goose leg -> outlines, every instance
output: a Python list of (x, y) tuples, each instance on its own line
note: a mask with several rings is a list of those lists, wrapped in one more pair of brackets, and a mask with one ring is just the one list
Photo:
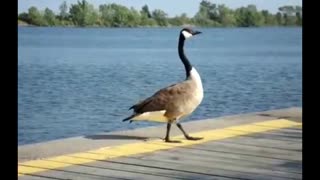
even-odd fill
[(181, 124), (179, 123), (176, 124), (178, 127), (183, 133), (186, 139), (191, 140), (200, 140), (204, 138), (202, 137), (193, 137), (188, 135), (184, 130)]
[(171, 126), (171, 122), (168, 122), (167, 125), (167, 129), (165, 138), (165, 142), (172, 143), (180, 143), (181, 141), (174, 140), (170, 140), (169, 137)]

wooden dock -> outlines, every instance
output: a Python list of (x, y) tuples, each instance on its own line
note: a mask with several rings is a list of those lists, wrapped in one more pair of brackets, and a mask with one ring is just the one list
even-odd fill
[(131, 179), (191, 179), (214, 179), (229, 180), (233, 179), (252, 180), (267, 180), (302, 179), (302, 108), (291, 108), (244, 114), (182, 123), (190, 135), (205, 137), (199, 141), (188, 141), (183, 138), (177, 127), (172, 129), (172, 139), (182, 140), (182, 143), (165, 143), (162, 139), (165, 133), (165, 125), (118, 132), (106, 133), (72, 138), (28, 145), (18, 147), (18, 179), (24, 180), (75, 179), (79, 180), (114, 179), (126, 180)]

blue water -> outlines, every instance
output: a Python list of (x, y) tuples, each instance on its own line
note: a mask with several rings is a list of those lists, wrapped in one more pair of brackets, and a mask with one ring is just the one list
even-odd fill
[[(138, 101), (151, 95), (158, 89), (184, 79), (185, 73), (177, 53), (177, 45), (179, 28), (138, 28), (134, 29), (92, 28), (48, 28), (18, 27), (18, 141), (19, 145), (77, 136), (156, 125), (159, 124), (147, 122), (125, 123), (120, 120), (131, 114), (127, 109)], [(187, 41), (185, 45), (185, 51), (190, 61), (197, 69), (202, 77), (205, 94), (202, 104), (186, 121), (217, 117), (226, 115), (289, 107), (302, 105), (302, 28), (203, 28), (202, 34)]]

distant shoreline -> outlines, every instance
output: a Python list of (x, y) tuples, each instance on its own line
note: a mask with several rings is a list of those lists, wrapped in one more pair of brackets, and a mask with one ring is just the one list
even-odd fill
[(52, 27), (106, 28), (154, 28), (187, 27), (216, 28), (261, 27), (276, 27), (280, 26), (289, 27), (302, 27), (302, 6), (286, 5), (279, 7), (277, 13), (271, 13), (267, 10), (258, 10), (255, 4), (251, 4), (237, 8), (230, 8), (222, 4), (216, 4), (206, 0), (202, 0), (199, 4), (199, 9), (193, 17), (188, 17), (186, 13), (180, 14), (170, 18), (167, 13), (160, 9), (155, 9), (151, 11), (147, 5), (142, 6), (140, 10), (115, 3), (100, 4), (98, 9), (94, 8), (93, 4), (86, 0), (83, 0), (73, 4), (68, 5), (65, 0), (59, 7), (60, 12), (55, 12), (48, 8), (42, 9), (32, 6), (25, 12), (18, 14), (18, 24), (23, 24), (23, 26), (29, 26)]
[(115, 27), (97, 26), (57, 26), (38, 26), (26, 23), (24, 24), (19, 24), (18, 22), (17, 26), (20, 27), (30, 27), (49, 28), (102, 28), (115, 29), (126, 28), (130, 29), (139, 28), (181, 28), (185, 27), (204, 28), (229, 28), (227, 29), (236, 28), (302, 28), (302, 26), (278, 26), (251, 26), (247, 27), (239, 26), (209, 26), (211, 27), (205, 26), (188, 25), (176, 26), (147, 26), (129, 27), (125, 27), (127, 26), (121, 27)]
[(273, 25), (257, 26), (214, 26), (199, 26), (192, 24), (186, 24), (178, 26), (169, 25), (167, 26), (137, 26), (133, 27), (127, 26), (116, 27), (98, 26), (79, 26), (71, 25), (65, 26), (61, 25), (47, 26), (41, 26), (30, 24), (24, 21), (18, 19), (18, 24), (16, 24), (20, 27), (36, 27), (55, 28), (115, 28), (113, 29), (122, 28), (174, 28), (191, 27), (196, 28), (194, 27), (201, 28), (270, 28), (275, 27), (294, 28), (298, 28), (298, 27), (302, 28), (302, 26), (298, 25), (282, 26), (284, 25), (277, 25), (271, 26)]

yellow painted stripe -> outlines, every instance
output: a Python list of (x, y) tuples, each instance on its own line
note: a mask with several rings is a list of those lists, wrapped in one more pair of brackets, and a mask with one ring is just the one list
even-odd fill
[(171, 138), (174, 139), (181, 140), (183, 143), (166, 143), (161, 140), (156, 140), (152, 141), (142, 142), (102, 148), (85, 152), (65, 155), (49, 158), (39, 160), (35, 160), (21, 163), (18, 163), (18, 175), (30, 174), (45, 171), (49, 169), (53, 169), (63, 168), (68, 166), (81, 164), (93, 162), (99, 160), (103, 160), (120, 157), (152, 152), (160, 150), (166, 150), (171, 149), (177, 147), (186, 146), (204, 143), (205, 142), (218, 140), (244, 135), (255, 133), (259, 133), (267, 131), (274, 130), (282, 128), (295, 127), (301, 127), (302, 123), (291, 121), (284, 119), (277, 119), (279, 120), (274, 120), (255, 123), (235, 126), (225, 128), (199, 132), (191, 134), (194, 136), (204, 137), (204, 139), (196, 141), (191, 141), (185, 140), (183, 136), (178, 136)]

